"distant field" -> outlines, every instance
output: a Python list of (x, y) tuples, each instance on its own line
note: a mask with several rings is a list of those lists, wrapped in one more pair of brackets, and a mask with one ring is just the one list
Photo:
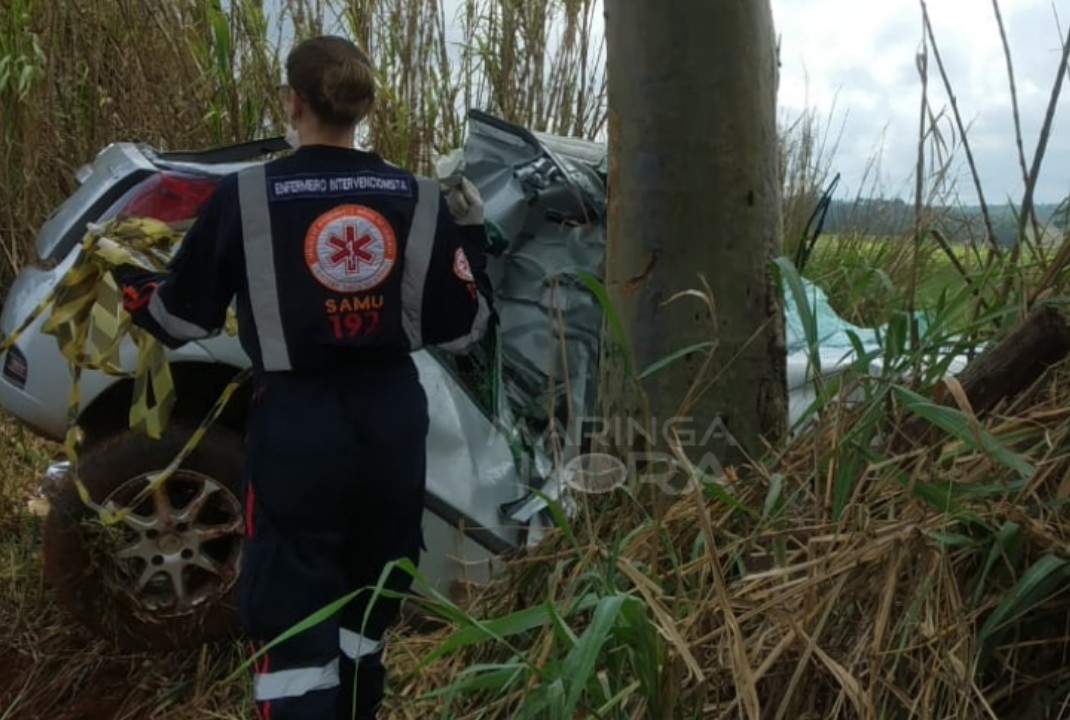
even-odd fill
[(885, 323), (891, 313), (911, 308), (911, 289), (915, 287), (913, 308), (917, 310), (932, 311), (938, 307), (941, 295), (962, 302), (961, 318), (969, 317), (966, 299), (967, 277), (983, 294), (995, 293), (1001, 286), (998, 264), (987, 270), (988, 248), (977, 251), (969, 245), (957, 244), (942, 247), (930, 238), (916, 252), (910, 238), (884, 238), (860, 235), (823, 235), (817, 242), (804, 267), (804, 275), (823, 289), (838, 312), (851, 322), (862, 325)]

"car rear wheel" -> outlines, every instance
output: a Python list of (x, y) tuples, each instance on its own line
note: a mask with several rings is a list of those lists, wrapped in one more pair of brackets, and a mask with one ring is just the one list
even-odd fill
[(237, 629), (236, 602), (241, 540), (244, 526), (240, 498), (243, 447), (240, 436), (221, 428), (212, 428), (182, 467), (159, 489), (138, 502), (137, 497), (180, 450), (193, 430), (173, 423), (159, 442), (127, 430), (86, 449), (79, 459), (79, 476), (94, 500), (105, 507), (128, 508), (129, 514), (117, 525), (105, 528), (82, 502), (73, 481), (65, 481), (53, 495), (44, 533), (45, 571), (59, 605), (86, 626), (126, 650), (187, 648), (227, 637)]

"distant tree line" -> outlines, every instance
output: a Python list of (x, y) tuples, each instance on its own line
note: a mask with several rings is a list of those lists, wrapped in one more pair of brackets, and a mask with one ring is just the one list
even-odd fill
[[(824, 234), (864, 234), (877, 237), (900, 237), (914, 232), (914, 204), (901, 200), (861, 199), (854, 201), (834, 201), (830, 204), (823, 230)], [(980, 206), (933, 208), (929, 217), (935, 218), (935, 226), (952, 242), (984, 241), (985, 225)], [(1002, 246), (1012, 246), (1017, 241), (1018, 225), (1015, 207), (1008, 204), (989, 206), (994, 235)], [(1041, 226), (1058, 231), (1066, 231), (1070, 224), (1070, 200), (1061, 203), (1038, 205), (1036, 210)]]

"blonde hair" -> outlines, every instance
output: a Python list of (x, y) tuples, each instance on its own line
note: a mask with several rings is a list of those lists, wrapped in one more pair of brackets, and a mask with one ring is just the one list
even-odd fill
[(289, 86), (308, 104), (319, 119), (327, 125), (345, 127), (357, 124), (370, 113), (375, 99), (375, 78), (369, 58), (359, 47), (347, 39), (336, 36), (321, 36), (304, 41), (292, 50), (287, 59), (287, 77)]

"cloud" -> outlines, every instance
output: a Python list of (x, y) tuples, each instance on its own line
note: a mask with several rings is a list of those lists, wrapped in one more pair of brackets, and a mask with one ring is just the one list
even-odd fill
[[(912, 191), (916, 159), (921, 87), (916, 61), (922, 42), (922, 19), (919, 0), (771, 0), (782, 52), (780, 115), (787, 118), (812, 108), (842, 131), (834, 166), (843, 176), (845, 193), (858, 192), (878, 148), (883, 192), (908, 197)], [(966, 124), (987, 198), (994, 202), (1020, 200), (1023, 186), (1004, 54), (990, 0), (927, 0), (939, 50)], [(1026, 158), (1030, 163), (1052, 90), (1059, 58), (1060, 34), (1050, 0), (1000, 0), (1012, 52)], [(1038, 202), (1056, 202), (1070, 195), (1070, 83), (1065, 83), (1037, 192)], [(933, 58), (930, 68), (930, 100), (937, 112), (951, 109)], [(955, 173), (963, 201), (975, 202), (976, 196), (962, 156)], [(1070, 23), (1070, 0), (1053, 0), (1062, 13), (1063, 34)], [(461, 0), (444, 0), (448, 24), (462, 6)], [(601, 31), (601, 12), (595, 22)]]
[[(880, 3), (851, 0), (773, 0), (774, 16), (782, 42), (781, 104), (784, 112), (796, 114), (812, 106), (846, 124), (834, 167), (842, 173), (847, 192), (858, 191), (875, 146), (883, 139), (881, 163), (884, 191), (903, 196), (910, 192), (916, 159), (921, 86), (916, 60), (923, 38), (920, 4), (915, 0), (886, 0)], [(1002, 46), (991, 3), (981, 0), (929, 0), (929, 11), (939, 50), (965, 123), (971, 128), (969, 137), (989, 201), (1020, 200), (1023, 183), (1015, 140), (1011, 98)], [(1060, 40), (1049, 0), (1002, 0), (1001, 5), (1013, 58), (1027, 161), (1032, 159), (1058, 65)], [(1070, 85), (1065, 86), (1037, 191), (1037, 201), (1056, 202), (1070, 193)], [(936, 111), (951, 110), (934, 58), (930, 60), (930, 100)], [(972, 202), (976, 197), (962, 157), (955, 174), (963, 201)], [(1062, 21), (1070, 23), (1070, 11)]]

